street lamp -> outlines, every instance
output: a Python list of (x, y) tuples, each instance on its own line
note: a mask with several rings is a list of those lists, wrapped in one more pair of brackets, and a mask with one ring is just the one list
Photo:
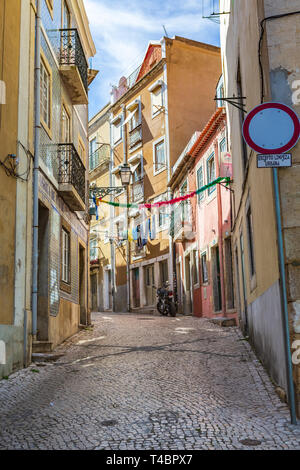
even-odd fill
[(122, 186), (126, 187), (130, 184), (131, 172), (130, 166), (126, 163), (124, 163), (119, 169), (119, 173), (121, 180)]

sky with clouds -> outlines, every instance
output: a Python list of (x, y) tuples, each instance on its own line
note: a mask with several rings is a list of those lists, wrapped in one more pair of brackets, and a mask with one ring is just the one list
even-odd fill
[(97, 51), (96, 55), (92, 60), (92, 68), (99, 70), (99, 74), (90, 87), (90, 117), (96, 114), (104, 105), (110, 101), (110, 95), (111, 85), (118, 84), (120, 77), (129, 75), (141, 64), (150, 40), (160, 40), (164, 33), (163, 24), (169, 37), (176, 35), (219, 46), (219, 25), (209, 20), (202, 18), (202, 0), (84, 0), (84, 2), (90, 23), (91, 30)]

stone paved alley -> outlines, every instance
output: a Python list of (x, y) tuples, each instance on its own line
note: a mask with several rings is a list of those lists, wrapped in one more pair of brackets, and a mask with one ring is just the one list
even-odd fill
[(36, 363), (0, 382), (0, 414), (1, 418), (0, 449), (111, 449), (115, 450), (152, 449), (300, 449), (300, 428), (290, 426), (287, 406), (280, 401), (267, 375), (237, 328), (222, 328), (204, 319), (180, 316), (174, 319), (147, 315), (107, 314), (93, 314), (94, 328), (82, 331), (55, 350), (63, 355), (55, 363)]

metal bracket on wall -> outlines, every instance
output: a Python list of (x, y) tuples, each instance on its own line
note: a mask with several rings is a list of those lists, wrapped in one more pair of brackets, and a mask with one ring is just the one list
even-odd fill
[(217, 101), (224, 101), (230, 104), (240, 110), (247, 114), (247, 110), (245, 108), (245, 104), (241, 101), (246, 100), (246, 97), (233, 97), (223, 98), (225, 97), (219, 98), (215, 97), (214, 100)]
[(92, 200), (93, 196), (102, 198), (108, 195), (113, 195), (116, 197), (121, 194), (124, 190), (124, 188), (122, 187), (91, 187), (89, 191), (90, 191), (90, 197)]

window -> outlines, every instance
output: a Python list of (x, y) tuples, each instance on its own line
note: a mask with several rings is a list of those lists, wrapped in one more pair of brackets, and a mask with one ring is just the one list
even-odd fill
[[(203, 166), (200, 166), (198, 170), (197, 171), (197, 189), (199, 189), (204, 186), (204, 181)], [(205, 196), (204, 191), (203, 191), (198, 194), (198, 202), (200, 202), (204, 197)]]
[(164, 140), (161, 140), (161, 141), (155, 144), (154, 145), (154, 174), (158, 173), (166, 169), (166, 163), (165, 148), (165, 144)]
[(70, 116), (65, 106), (63, 104), (62, 108), (61, 125), (61, 132), (62, 134), (61, 139), (62, 137), (61, 143), (70, 143), (72, 139), (71, 140), (70, 129), (71, 129), (70, 122)]
[(199, 261), (198, 250), (193, 250), (192, 254), (193, 258), (193, 266), (192, 270), (193, 276), (193, 284), (195, 285), (199, 284)]
[(120, 117), (112, 123), (113, 129), (113, 143), (115, 144), (119, 142), (122, 138), (122, 122)]
[(92, 170), (95, 168), (96, 164), (96, 147), (97, 145), (96, 141), (97, 141), (96, 137), (92, 139), (89, 144), (90, 148), (89, 154), (89, 158), (90, 164), (89, 162), (90, 170)]
[(166, 213), (167, 209), (166, 206), (163, 206), (159, 208), (159, 212), (158, 223), (159, 228), (164, 228), (166, 226), (168, 218), (167, 211)]
[(249, 205), (247, 212), (247, 217), (246, 215), (247, 221), (248, 242), (249, 249), (249, 253), (250, 271), (251, 277), (253, 277), (255, 273), (254, 251), (253, 234), (253, 225), (251, 208)]
[[(182, 222), (189, 221), (189, 202), (187, 201), (183, 201), (181, 202), (182, 212)], [(184, 196), (187, 195), (188, 191), (188, 185), (186, 180), (181, 187), (180, 190), (180, 196)]]
[(131, 131), (135, 129), (136, 127), (140, 125), (140, 119), (139, 106), (137, 106), (132, 112), (133, 114), (130, 120), (129, 121), (129, 131)]
[(93, 261), (98, 259), (98, 244), (97, 239), (94, 239), (90, 241), (90, 260)]
[[(70, 11), (67, 4), (65, 0), (63, 2), (63, 11), (62, 24), (62, 28), (65, 29), (70, 29), (71, 27), (71, 16)], [(52, 1), (54, 0), (50, 0)]]
[(53, 20), (53, 0), (46, 0), (46, 4), (48, 8), (50, 14)]
[(152, 113), (152, 117), (154, 117), (161, 112), (161, 111), (163, 107), (163, 91), (162, 86), (158, 86), (153, 90), (151, 92), (151, 101)]
[(132, 172), (132, 179), (133, 183), (137, 182), (141, 180), (143, 176), (142, 169), (142, 165), (140, 161), (133, 169)]
[(61, 280), (66, 283), (70, 285), (70, 233), (64, 228), (62, 228), (62, 260), (61, 267), (62, 265)]
[(207, 257), (206, 253), (203, 253), (201, 256), (201, 265), (202, 277), (202, 281), (203, 283), (207, 283), (208, 281), (208, 276), (207, 261)]
[(40, 105), (41, 121), (49, 132), (51, 128), (51, 76), (50, 69), (46, 65), (45, 61), (41, 58), (41, 69), (40, 92)]
[(220, 154), (225, 153), (226, 153), (227, 149), (227, 144), (225, 136), (220, 142), (219, 147)]
[[(169, 213), (168, 215), (168, 210), (166, 205), (162, 205), (162, 206), (156, 208), (157, 225), (158, 229), (158, 230), (162, 230), (166, 229), (168, 221)], [(163, 194), (153, 200), (154, 204), (155, 203), (168, 200), (167, 199), (167, 195)]]
[[(214, 153), (208, 158), (207, 163), (207, 184), (209, 184), (215, 180), (215, 173), (216, 175), (215, 168), (215, 158)], [(209, 195), (215, 191), (215, 186), (208, 188), (208, 195)]]

